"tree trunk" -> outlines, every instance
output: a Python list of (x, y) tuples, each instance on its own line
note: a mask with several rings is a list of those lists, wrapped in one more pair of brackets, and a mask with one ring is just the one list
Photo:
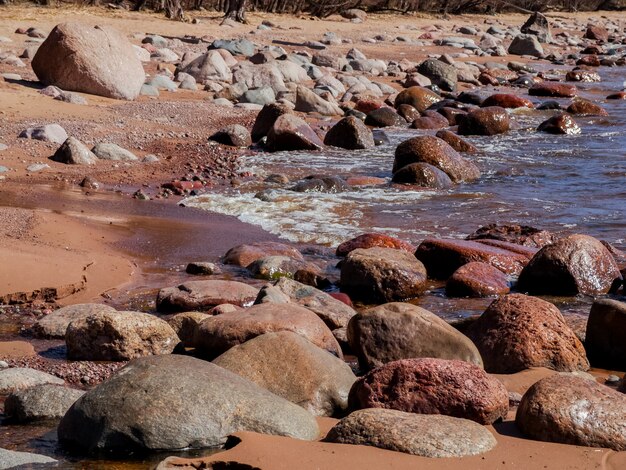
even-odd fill
[(241, 23), (247, 24), (247, 21), (245, 17), (247, 4), (247, 0), (230, 0), (227, 4), (227, 6), (224, 18), (234, 20)]

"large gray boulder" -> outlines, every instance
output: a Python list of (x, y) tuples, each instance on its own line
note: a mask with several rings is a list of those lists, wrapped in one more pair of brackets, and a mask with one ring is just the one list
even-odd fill
[(248, 431), (311, 440), (317, 438), (319, 431), (315, 418), (302, 408), (217, 365), (187, 356), (169, 355), (142, 358), (132, 361), (115, 375), (81, 397), (69, 410), (59, 424), (58, 433), (60, 441), (94, 451), (99, 449), (126, 450), (134, 449), (175, 450), (223, 446), (229, 434), (241, 431)]
[(111, 98), (133, 100), (138, 96), (145, 79), (145, 74), (141, 62), (137, 57), (130, 42), (116, 30), (107, 26), (91, 26), (79, 23), (63, 23), (57, 25), (39, 48), (32, 62), (32, 67), (39, 80), (46, 85), (54, 85), (64, 90), (83, 92)]
[(7, 417), (17, 422), (26, 422), (39, 420), (58, 419), (62, 418), (75, 401), (79, 399), (85, 392), (84, 391), (53, 384), (42, 384), (13, 392), (6, 398), (4, 412)]
[(544, 54), (544, 50), (536, 36), (528, 34), (520, 34), (514, 38), (508, 49), (509, 54), (522, 56), (527, 55), (537, 57), (542, 57)]
[(7, 368), (0, 371), (0, 394), (8, 394), (18, 390), (25, 389), (36, 385), (47, 384), (54, 384), (63, 385), (64, 381), (56, 376), (30, 368)]

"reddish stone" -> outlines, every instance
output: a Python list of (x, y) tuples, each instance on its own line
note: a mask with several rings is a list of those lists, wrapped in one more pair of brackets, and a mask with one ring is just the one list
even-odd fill
[(534, 108), (534, 104), (529, 100), (520, 96), (512, 94), (495, 94), (490, 96), (482, 103), (481, 107), (500, 106), (498, 107), (513, 109), (523, 107), (530, 108)]
[(597, 55), (588, 55), (579, 59), (576, 63), (576, 64), (580, 66), (580, 65), (592, 67), (598, 67), (601, 65), (600, 60)]
[(456, 270), (447, 282), (446, 287), (446, 294), (451, 297), (486, 297), (507, 294), (510, 290), (508, 281), (506, 275), (496, 268), (488, 264), (480, 262), (472, 262), (462, 266)]
[(606, 99), (617, 100), (626, 100), (626, 92), (617, 92), (619, 93), (615, 93), (608, 96), (607, 97)]
[(178, 312), (206, 310), (221, 304), (231, 304), (240, 306), (251, 305), (258, 295), (259, 289), (240, 282), (221, 280), (206, 280), (202, 281), (190, 281), (175, 287), (164, 288), (159, 291), (156, 302), (158, 311), (165, 312)]
[(458, 125), (458, 120), (460, 116), (463, 116), (467, 114), (467, 111), (461, 109), (449, 107), (443, 107), (436, 111), (446, 118), (450, 126)]
[(361, 99), (356, 102), (355, 109), (366, 114), (368, 114), (371, 112), (384, 106), (384, 103), (375, 100), (367, 99)]
[(483, 72), (479, 75), (478, 80), (481, 84), (486, 85), (496, 86), (500, 85), (500, 83), (496, 78), (489, 74), (485, 72)]
[(441, 130), (436, 133), (436, 137), (440, 138), (446, 142), (454, 149), (458, 152), (469, 153), (477, 153), (478, 149), (474, 145), (463, 139), (454, 133), (448, 130)]
[(395, 107), (397, 108), (402, 104), (407, 104), (412, 106), (420, 112), (427, 110), (431, 105), (442, 100), (440, 96), (428, 89), (422, 87), (414, 86), (401, 91), (397, 96), (395, 100)]
[(540, 248), (555, 241), (556, 237), (550, 232), (538, 229), (528, 226), (523, 226), (514, 224), (504, 225), (490, 224), (480, 228), (466, 238), (469, 240), (497, 240), (530, 247)]
[(387, 180), (383, 178), (376, 177), (370, 176), (351, 176), (346, 180), (346, 184), (350, 186), (362, 186), (381, 185), (386, 184)]
[(542, 82), (534, 85), (529, 90), (529, 95), (534, 96), (563, 97), (575, 97), (578, 91), (576, 86), (557, 82)]
[(449, 126), (448, 122), (444, 119), (444, 123), (440, 120), (429, 117), (419, 117), (412, 122), (411, 127), (414, 129), (425, 129), (436, 130), (441, 129)]
[(609, 36), (608, 30), (603, 27), (595, 25), (589, 25), (585, 33), (584, 38), (595, 40), (603, 41), (607, 41)]
[(387, 235), (371, 233), (367, 233), (342, 243), (337, 247), (336, 254), (338, 256), (346, 256), (352, 251), (359, 248), (366, 249), (377, 247), (386, 248), (392, 248), (407, 251), (405, 252), (414, 253), (415, 247), (409, 243), (399, 239)]
[(538, 248), (530, 247), (500, 240), (484, 239), (480, 239), (475, 241), (479, 242), (478, 243), (503, 249), (526, 256), (529, 260), (538, 252)]
[(419, 111), (412, 106), (407, 104), (400, 104), (397, 109), (398, 114), (404, 118), (408, 122), (412, 122), (417, 119), (421, 117)]
[(459, 119), (458, 132), (461, 135), (484, 135), (488, 136), (500, 134), (507, 132), (510, 128), (510, 119), (508, 114), (504, 108), (497, 106), (491, 106), (473, 110), (466, 115)]
[(569, 71), (566, 75), (566, 80), (569, 81), (590, 83), (593, 82), (601, 82), (601, 77), (598, 73), (584, 70), (575, 70)]
[(290, 150), (319, 150), (323, 148), (323, 144), (319, 137), (307, 123), (303, 119), (291, 114), (283, 114), (277, 118), (267, 135), (267, 148), (273, 151)]
[(611, 370), (621, 370), (626, 362), (626, 303), (611, 299), (599, 299), (593, 303), (586, 326), (585, 344), (590, 362), (595, 367), (607, 368)]
[(603, 107), (588, 100), (579, 98), (573, 101), (567, 109), (567, 112), (576, 115), (599, 116), (608, 116), (608, 113)]
[(564, 113), (557, 115), (550, 118), (540, 124), (537, 130), (541, 132), (544, 132), (552, 134), (556, 134), (573, 135), (581, 133), (581, 129), (572, 117), (567, 114)]
[(333, 292), (334, 293), (329, 293), (330, 296), (350, 307), (353, 307), (353, 304), (349, 296), (345, 293)]
[(408, 184), (426, 188), (443, 189), (451, 188), (454, 184), (448, 175), (441, 170), (427, 163), (419, 162), (405, 166), (393, 174), (392, 183)]
[(513, 81), (518, 78), (518, 74), (515, 72), (508, 69), (494, 69), (489, 69), (484, 72), (500, 81)]
[(295, 247), (281, 243), (275, 242), (259, 242), (255, 243), (239, 245), (232, 248), (225, 254), (223, 261), (226, 264), (231, 264), (243, 267), (246, 267), (256, 260), (270, 256), (285, 256), (295, 260), (304, 261), (303, 256)]
[(350, 392), (349, 402), (352, 408), (385, 408), (421, 414), (440, 414), (472, 420), (482, 424), (490, 424), (505, 417), (508, 411), (508, 393), (501, 381), (491, 377), (482, 369), (476, 365), (464, 361), (429, 358), (396, 360), (373, 370), (355, 382)]

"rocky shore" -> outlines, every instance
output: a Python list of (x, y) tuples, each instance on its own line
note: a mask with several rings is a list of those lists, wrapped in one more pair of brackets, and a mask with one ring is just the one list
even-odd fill
[[(141, 14), (97, 9), (46, 15), (34, 22), (22, 8), (14, 18), (0, 10), (0, 221), (0, 395), (1, 403), (0, 469), (32, 464), (42, 468), (98, 468), (216, 469), (361, 468), (624, 468), (626, 464), (626, 252), (597, 235), (481, 219), (472, 234), (405, 239), (375, 230), (356, 234), (330, 246), (292, 243), (231, 218), (176, 205), (184, 196), (211, 195), (255, 181), (260, 189), (254, 198), (265, 202), (275, 187), (295, 193), (333, 195), (368, 186), (446, 192), (486, 179), (475, 138), (503, 139), (520, 127), (519, 115), (549, 112), (538, 127), (526, 131), (567, 137), (585, 132), (586, 118), (607, 118), (606, 101), (626, 99), (620, 88), (608, 96), (581, 95), (581, 85), (600, 81), (606, 68), (626, 67), (626, 37), (622, 20), (614, 14), (591, 21), (583, 15), (475, 17), (447, 19), (380, 15), (324, 20), (251, 15), (254, 26), (225, 23), (199, 15), (193, 25), (176, 25)], [(294, 179), (290, 152), (358, 151), (388, 144), (393, 128), (413, 133), (397, 145), (386, 175), (315, 173), (304, 167)], [(242, 154), (285, 155), (284, 172), (262, 177), (238, 165)], [(458, 315), (459, 321), (445, 322), (437, 305), (472, 302), (474, 315)], [(559, 307), (576, 302), (585, 313), (574, 319)], [(53, 430), (52, 444), (40, 445)]]

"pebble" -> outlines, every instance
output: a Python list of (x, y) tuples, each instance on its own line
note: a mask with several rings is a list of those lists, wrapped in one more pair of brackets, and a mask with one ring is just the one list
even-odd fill
[(36, 172), (40, 171), (44, 169), (50, 168), (48, 164), (40, 163), (30, 164), (26, 169), (30, 172)]

